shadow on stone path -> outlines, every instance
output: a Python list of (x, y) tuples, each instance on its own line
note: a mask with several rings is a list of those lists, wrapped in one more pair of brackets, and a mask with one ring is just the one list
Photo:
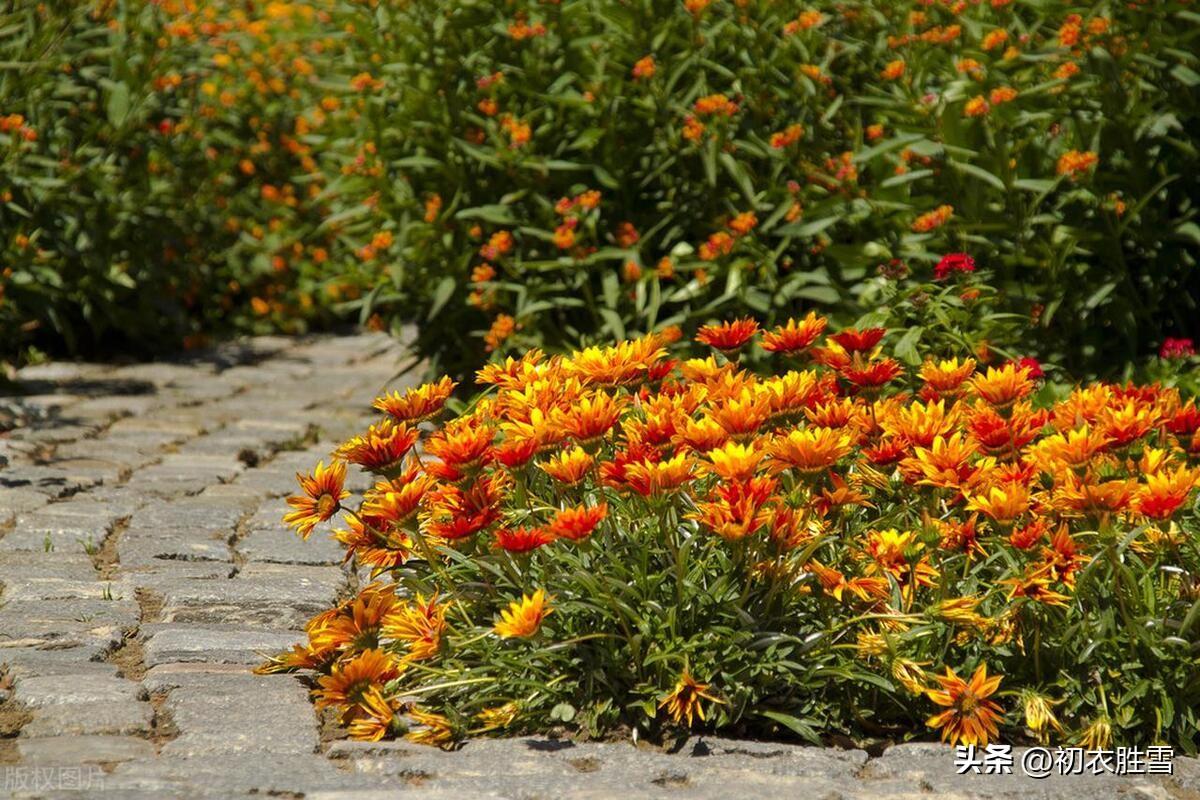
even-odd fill
[(403, 742), (323, 744), (306, 687), (294, 676), (255, 676), (249, 671), (264, 656), (301, 641), (303, 624), (353, 585), (339, 546), (318, 535), (304, 543), (279, 522), (298, 470), (308, 470), (342, 439), (375, 420), (369, 401), (393, 380), (405, 352), (385, 336), (255, 338), (184, 361), (121, 366), (59, 363), (26, 368), (19, 373), (23, 396), (0, 399), (24, 423), (0, 439), (0, 798), (103, 797), (107, 798), (282, 797), (316, 800), (369, 800), (407, 795), (424, 798), (793, 797), (817, 798), (1064, 797), (1084, 792), (1093, 797), (1200, 798), (1200, 766), (1180, 758), (1174, 778), (1069, 777), (1040, 781), (1014, 776), (955, 776), (951, 751), (935, 745), (903, 745), (870, 760), (865, 752), (697, 738), (672, 755), (622, 744), (549, 744), (536, 739), (478, 740), (451, 754)]

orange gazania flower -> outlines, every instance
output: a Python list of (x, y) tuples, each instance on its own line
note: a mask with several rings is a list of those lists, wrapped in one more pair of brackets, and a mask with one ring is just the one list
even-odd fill
[(1070, 150), (1063, 154), (1059, 159), (1056, 166), (1056, 170), (1059, 175), (1064, 175), (1076, 178), (1091, 169), (1098, 161), (1098, 156), (1095, 152), (1089, 151)]
[(1138, 491), (1135, 502), (1138, 511), (1148, 517), (1161, 520), (1170, 518), (1184, 503), (1192, 490), (1200, 484), (1200, 467), (1190, 469), (1184, 466), (1179, 466), (1174, 471), (1163, 470), (1146, 476), (1146, 484)]
[(967, 509), (980, 512), (1005, 525), (1011, 523), (1024, 513), (1029, 510), (1031, 498), (1027, 487), (1016, 483), (1008, 483), (1002, 487), (996, 486), (991, 487), (984, 493), (972, 495), (968, 499)]
[(974, 359), (968, 358), (960, 364), (957, 358), (939, 361), (927, 360), (920, 369), (919, 376), (926, 385), (940, 394), (951, 394), (957, 391), (962, 385), (974, 372), (977, 363)]
[(343, 706), (347, 714), (353, 714), (355, 705), (359, 704), (371, 688), (378, 688), (399, 676), (402, 666), (389, 653), (376, 649), (364, 651), (349, 661), (334, 665), (329, 675), (318, 678), (319, 689), (315, 691), (316, 707), (320, 709), (332, 706)]
[(667, 694), (659, 704), (659, 708), (666, 708), (673, 721), (678, 724), (686, 723), (690, 728), (694, 718), (698, 716), (701, 721), (705, 720), (703, 700), (722, 704), (726, 702), (709, 693), (710, 685), (695, 680), (687, 669), (685, 669), (671, 692)]
[(343, 488), (346, 476), (346, 464), (342, 462), (334, 462), (327, 468), (319, 461), (312, 474), (308, 475), (297, 473), (297, 477), (304, 494), (287, 498), (288, 505), (295, 509), (283, 517), (283, 522), (292, 527), (306, 540), (316, 525), (333, 517), (341, 507), (341, 501), (350, 496), (348, 491)]
[(460, 472), (472, 469), (487, 461), (495, 436), (495, 431), (488, 425), (480, 420), (470, 417), (462, 417), (447, 424), (429, 437), (425, 443), (425, 450), (453, 469)]
[(506, 483), (502, 475), (497, 475), (477, 480), (466, 490), (456, 486), (443, 486), (433, 491), (422, 518), (423, 530), (430, 535), (449, 540), (463, 539), (487, 528), (500, 518), (499, 506)]
[(556, 480), (568, 485), (574, 485), (580, 483), (592, 468), (594, 461), (593, 457), (580, 447), (576, 446), (555, 454), (545, 461), (538, 464), (539, 468)]
[(589, 507), (582, 505), (559, 510), (548, 526), (549, 530), (557, 537), (577, 541), (587, 538), (605, 517), (607, 513), (607, 503), (601, 503), (595, 506)]
[(974, 445), (964, 438), (961, 433), (956, 432), (948, 436), (937, 435), (929, 448), (915, 448), (913, 456), (903, 461), (901, 466), (921, 484), (944, 488), (959, 488), (968, 481), (975, 470), (970, 461), (975, 452)]
[(589, 444), (595, 442), (609, 432), (621, 417), (622, 403), (604, 391), (598, 391), (575, 400), (567, 411), (558, 411), (555, 417), (557, 424), (568, 434), (582, 444)]
[(375, 399), (373, 407), (387, 414), (395, 420), (414, 424), (431, 419), (439, 413), (457, 384), (448, 377), (444, 377), (440, 380), (411, 389), (402, 394), (395, 391)]
[(843, 378), (856, 387), (867, 390), (877, 389), (899, 376), (904, 370), (895, 359), (885, 358), (878, 360), (864, 360), (859, 353), (855, 353), (851, 362), (839, 370)]
[(771, 466), (776, 472), (792, 469), (802, 473), (815, 473), (830, 467), (851, 450), (852, 442), (851, 437), (843, 432), (824, 427), (815, 427), (793, 430), (783, 436), (776, 437), (768, 445), (768, 452), (771, 458)]
[(1031, 393), (1035, 387), (1028, 368), (1017, 363), (1010, 362), (998, 368), (989, 367), (984, 374), (976, 375), (969, 384), (978, 396), (992, 405), (1000, 408), (1004, 408)]
[(946, 710), (929, 718), (926, 724), (933, 728), (942, 730), (942, 739), (956, 745), (960, 742), (967, 745), (983, 745), (998, 735), (998, 723), (1003, 713), (1000, 706), (987, 698), (994, 694), (1002, 680), (1002, 676), (987, 676), (986, 664), (981, 664), (969, 681), (962, 680), (951, 668), (947, 667), (945, 676), (934, 676), (942, 689), (927, 689), (927, 695), (932, 701)]
[(526, 553), (555, 541), (555, 534), (548, 529), (535, 527), (517, 527), (515, 528), (501, 528), (495, 532), (495, 542), (498, 547), (509, 552), (518, 553)]
[(634, 491), (644, 496), (661, 495), (671, 493), (693, 478), (694, 461), (686, 453), (680, 453), (667, 460), (659, 462), (646, 461), (630, 464), (626, 469), (625, 484)]
[(539, 589), (532, 596), (524, 594), (519, 601), (513, 601), (501, 614), (500, 620), (496, 622), (493, 631), (503, 638), (526, 638), (534, 635), (539, 629), (542, 622), (553, 610), (549, 605), (551, 598), (546, 595), (543, 589)]
[(445, 619), (450, 604), (440, 604), (436, 595), (427, 599), (419, 593), (414, 601), (402, 603), (385, 617), (382, 632), (384, 636), (404, 643), (409, 648), (404, 660), (415, 661), (432, 658), (440, 650), (442, 638), (447, 626)]
[(389, 419), (385, 419), (375, 425), (371, 425), (363, 435), (353, 437), (338, 448), (335, 455), (371, 471), (383, 471), (397, 465), (416, 443), (419, 436), (419, 431), (405, 423), (395, 423)]
[(811, 312), (802, 320), (798, 321), (790, 317), (786, 324), (770, 331), (764, 332), (761, 347), (769, 352), (796, 353), (809, 347), (824, 331), (828, 323), (826, 318), (818, 316), (815, 312)]
[(763, 455), (753, 443), (747, 446), (734, 442), (730, 442), (707, 453), (708, 463), (703, 464), (704, 469), (727, 481), (747, 480), (754, 475)]
[(851, 328), (846, 329), (830, 336), (830, 340), (835, 342), (849, 353), (870, 351), (877, 346), (887, 332), (885, 328), (874, 327), (860, 330)]
[(942, 205), (936, 209), (920, 216), (913, 222), (911, 227), (914, 232), (922, 233), (926, 233), (936, 229), (947, 223), (953, 215), (954, 207), (950, 205)]
[(706, 325), (701, 327), (696, 336), (696, 341), (712, 347), (725, 353), (735, 352), (745, 346), (757, 333), (759, 329), (758, 322), (751, 318), (744, 318), (735, 321), (721, 323), (717, 325)]

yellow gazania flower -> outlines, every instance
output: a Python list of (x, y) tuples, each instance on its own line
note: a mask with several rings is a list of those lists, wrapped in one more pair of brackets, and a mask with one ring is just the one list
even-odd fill
[(452, 724), (446, 716), (414, 707), (407, 711), (408, 718), (414, 723), (421, 727), (406, 734), (405, 738), (415, 743), (424, 744), (445, 748), (454, 743), (456, 736)]
[(1079, 467), (1086, 464), (1109, 444), (1112, 439), (1101, 431), (1092, 429), (1086, 424), (1079, 428), (1065, 433), (1056, 433), (1045, 437), (1030, 446), (1027, 457), (1032, 463), (1045, 471), (1053, 472), (1060, 467)]
[(929, 691), (927, 674), (922, 665), (909, 659), (898, 658), (893, 661), (891, 669), (893, 677), (912, 695), (919, 696)]
[(1021, 696), (1026, 726), (1041, 739), (1052, 729), (1061, 733), (1063, 728), (1053, 711), (1054, 702), (1045, 696), (1031, 690), (1023, 690)]
[[(975, 445), (960, 433), (956, 432), (948, 437), (937, 435), (929, 448), (919, 447), (914, 450), (914, 456), (903, 460), (900, 465), (906, 472), (916, 478), (918, 483), (943, 488), (960, 488), (974, 471), (970, 461), (976, 450)], [(995, 462), (991, 458), (981, 460), (979, 467), (983, 469)]]
[(879, 423), (888, 434), (902, 437), (915, 446), (930, 447), (938, 436), (949, 436), (958, 424), (958, 414), (956, 410), (946, 411), (945, 401), (940, 400), (926, 404), (915, 401), (906, 407), (900, 407)]
[(509, 702), (499, 706), (482, 709), (475, 717), (481, 721), (483, 726), (472, 733), (490, 731), (504, 728), (511, 724), (519, 711), (519, 705), (515, 702)]
[(964, 681), (948, 666), (944, 676), (936, 676), (941, 690), (927, 689), (928, 698), (947, 709), (929, 718), (926, 724), (933, 728), (942, 730), (942, 739), (956, 745), (960, 742), (967, 745), (984, 745), (998, 735), (998, 723), (1003, 713), (1001, 707), (995, 702), (988, 699), (998, 688), (1003, 676), (988, 676), (986, 664), (981, 664), (968, 682)]
[(440, 381), (413, 388), (401, 394), (395, 391), (375, 399), (373, 406), (398, 421), (414, 425), (432, 418), (438, 414), (457, 384), (448, 377), (443, 377)]
[(1079, 743), (1084, 749), (1096, 751), (1108, 749), (1111, 743), (1112, 735), (1111, 722), (1107, 715), (1101, 715), (1094, 721), (1080, 734)]
[(351, 739), (362, 741), (379, 741), (392, 731), (396, 715), (396, 709), (377, 686), (372, 686), (365, 691), (359, 704), (364, 714), (353, 719), (348, 726), (348, 732)]
[(793, 430), (785, 436), (776, 437), (768, 445), (772, 468), (777, 472), (793, 469), (802, 473), (813, 473), (828, 468), (850, 452), (852, 445), (851, 437), (847, 433), (824, 427), (815, 427)]
[(533, 636), (540, 628), (542, 621), (554, 610), (548, 605), (551, 598), (546, 595), (543, 589), (539, 589), (532, 596), (524, 594), (519, 601), (513, 601), (505, 611), (501, 612), (501, 618), (493, 627), (494, 632), (504, 638), (527, 638)]
[(565, 450), (554, 455), (545, 461), (538, 464), (539, 468), (556, 480), (569, 486), (580, 483), (586, 476), (591, 469), (594, 463), (593, 457), (580, 447), (576, 446), (569, 450)]
[(694, 461), (684, 453), (680, 453), (667, 460), (658, 462), (645, 461), (628, 465), (626, 472), (626, 482), (630, 488), (644, 496), (661, 496), (674, 491), (693, 478)]
[(381, 471), (397, 466), (414, 445), (419, 437), (419, 432), (404, 423), (395, 423), (387, 418), (379, 423), (371, 426), (363, 435), (353, 437), (340, 446), (334, 454), (338, 457), (372, 471)]
[(686, 668), (673, 689), (659, 704), (659, 708), (666, 708), (673, 721), (678, 724), (685, 723), (690, 727), (693, 723), (694, 717), (698, 716), (701, 721), (706, 720), (702, 700), (723, 704), (725, 701), (709, 693), (710, 684), (702, 683), (695, 680)]
[(937, 606), (936, 611), (937, 616), (947, 621), (957, 624), (971, 627), (982, 628), (987, 624), (988, 620), (976, 611), (980, 601), (979, 597), (969, 596), (953, 598), (944, 601)]
[(968, 382), (978, 396), (995, 407), (1006, 407), (1031, 393), (1035, 387), (1028, 368), (1015, 363), (1010, 363), (998, 368), (989, 367), (985, 374), (977, 375)]
[(419, 593), (413, 602), (406, 602), (391, 610), (384, 619), (382, 625), (382, 636), (406, 643), (408, 650), (404, 660), (412, 661), (423, 660), (433, 657), (440, 649), (442, 638), (447, 626), (445, 619), (449, 604), (438, 604), (436, 594), (427, 600)]
[(959, 390), (967, 379), (973, 375), (976, 367), (976, 360), (969, 358), (965, 359), (961, 364), (956, 357), (948, 360), (927, 360), (920, 369), (919, 376), (929, 387), (942, 394), (950, 394)]
[(342, 462), (334, 462), (327, 468), (319, 461), (312, 474), (306, 475), (298, 472), (297, 477), (304, 495), (287, 497), (287, 503), (295, 510), (283, 516), (283, 522), (297, 530), (303, 538), (307, 539), (316, 525), (333, 517), (341, 507), (341, 501), (349, 497), (349, 492), (343, 488), (346, 476), (346, 464)]
[(730, 441), (722, 447), (707, 452), (708, 463), (703, 465), (704, 469), (727, 481), (744, 481), (753, 477), (763, 456), (755, 444), (745, 445)]
[(1028, 488), (1018, 483), (1009, 483), (1002, 486), (992, 486), (983, 494), (975, 494), (968, 497), (967, 510), (982, 512), (1001, 524), (1011, 523), (1030, 508), (1031, 497)]

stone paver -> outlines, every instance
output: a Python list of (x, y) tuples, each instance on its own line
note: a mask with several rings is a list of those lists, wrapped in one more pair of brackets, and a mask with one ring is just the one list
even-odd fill
[[(0, 435), (0, 708), (9, 726), (0, 742), (0, 798), (230, 798), (275, 796), (321, 800), (372, 800), (410, 795), (421, 798), (723, 798), (727, 797), (902, 798), (1200, 797), (1200, 763), (1179, 758), (1176, 776), (1120, 779), (1109, 776), (1038, 781), (1014, 776), (957, 776), (948, 749), (928, 744), (899, 745), (874, 758), (861, 751), (695, 737), (671, 753), (627, 743), (576, 743), (536, 738), (473, 741), (450, 753), (402, 742), (325, 741), (305, 683), (294, 675), (256, 676), (249, 670), (264, 657), (302, 641), (304, 621), (348, 589), (353, 573), (336, 543), (316, 537), (305, 543), (281, 525), (282, 497), (295, 489), (295, 472), (308, 469), (341, 439), (374, 420), (369, 401), (384, 388), (402, 388), (393, 376), (405, 353), (387, 336), (257, 337), (177, 362), (116, 365), (56, 363), (27, 367), (17, 374), (23, 395), (3, 399), (27, 410), (28, 425)], [(352, 473), (349, 485), (362, 487), (368, 478)]]

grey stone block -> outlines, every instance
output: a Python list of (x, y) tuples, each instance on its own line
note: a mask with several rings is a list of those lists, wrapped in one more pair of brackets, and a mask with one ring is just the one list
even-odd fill
[(15, 687), (15, 697), (27, 706), (35, 708), (56, 705), (72, 705), (86, 703), (110, 703), (135, 702), (145, 698), (141, 685), (121, 678), (85, 674), (76, 675), (64, 674), (24, 678), (18, 681)]
[(105, 764), (151, 758), (154, 754), (154, 746), (146, 740), (122, 736), (100, 735), (79, 736), (68, 735), (42, 738), (17, 738), (17, 749), (22, 760), (30, 764), (63, 765), (97, 763)]
[(305, 639), (303, 633), (237, 628), (226, 628), (177, 624), (145, 626), (151, 629), (144, 648), (146, 666), (175, 662), (199, 662), (245, 664), (257, 665), (267, 657), (288, 649)]
[(122, 736), (145, 736), (151, 734), (153, 711), (149, 703), (132, 701), (110, 701), (104, 700), (52, 705), (39, 708), (28, 723), (21, 730), (21, 736), (28, 738), (59, 736), (113, 735)]

